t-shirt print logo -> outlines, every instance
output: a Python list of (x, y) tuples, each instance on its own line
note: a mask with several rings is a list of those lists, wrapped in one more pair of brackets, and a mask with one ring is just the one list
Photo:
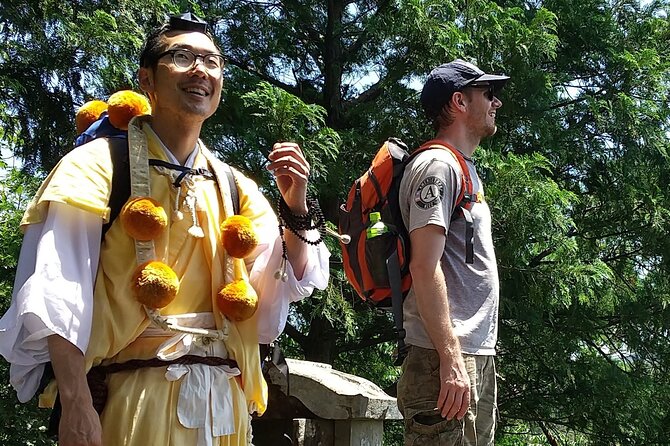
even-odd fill
[(439, 177), (432, 176), (423, 180), (420, 184), (415, 194), (415, 204), (420, 208), (425, 210), (431, 208), (440, 203), (444, 195), (445, 184)]

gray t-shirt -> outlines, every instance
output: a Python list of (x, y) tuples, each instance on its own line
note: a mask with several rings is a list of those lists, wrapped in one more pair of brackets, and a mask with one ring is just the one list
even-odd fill
[[(460, 166), (452, 153), (442, 149), (432, 149), (420, 154), (407, 165), (400, 187), (400, 205), (403, 219), (409, 231), (431, 224), (443, 227), (448, 233), (441, 261), (441, 265), (446, 279), (451, 317), (455, 333), (459, 337), (462, 351), (467, 354), (480, 355), (494, 355), (497, 337), (499, 290), (498, 273), (492, 239), (490, 210), (484, 199), (483, 187), (471, 159), (465, 158), (473, 181), (473, 190), (478, 193), (479, 201), (472, 206), (471, 212), (474, 223), (474, 264), (465, 263), (465, 220), (461, 217), (451, 222), (451, 216), (462, 185), (462, 175)], [(424, 348), (434, 348), (419, 314), (414, 293), (411, 289), (404, 303), (404, 327), (407, 333), (406, 342)]]

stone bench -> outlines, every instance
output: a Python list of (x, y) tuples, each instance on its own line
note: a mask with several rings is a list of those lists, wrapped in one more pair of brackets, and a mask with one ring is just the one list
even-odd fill
[(388, 395), (380, 388), (366, 379), (334, 370), (330, 365), (306, 361), (287, 359), (289, 370), (289, 380), (276, 369), (269, 370), (269, 400), (268, 409), (264, 415), (254, 421), (254, 446), (280, 446), (284, 445), (311, 446), (382, 446), (384, 420), (398, 420), (403, 418), (398, 410), (395, 398)]

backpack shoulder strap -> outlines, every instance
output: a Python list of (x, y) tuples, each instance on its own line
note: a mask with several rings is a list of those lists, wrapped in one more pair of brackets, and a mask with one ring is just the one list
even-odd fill
[(436, 140), (432, 140), (425, 143), (412, 153), (413, 156), (425, 150), (434, 148), (445, 149), (457, 160), (462, 172), (462, 186), (459, 194), (455, 201), (456, 203), (454, 209), (460, 208), (470, 209), (475, 200), (474, 193), (474, 188), (470, 172), (465, 159), (461, 152), (452, 146), (442, 141)]
[(109, 229), (114, 221), (118, 216), (122, 208), (130, 195), (130, 175), (128, 155), (128, 145), (127, 138), (111, 137), (107, 139), (113, 168), (110, 195), (108, 206), (110, 207), (110, 214), (109, 221), (103, 224), (102, 231), (102, 238), (104, 239), (106, 233)]
[(225, 166), (224, 170), (229, 183), (229, 187), (231, 195), (231, 199), (234, 211), (234, 214), (238, 215), (240, 213), (239, 190), (238, 192), (237, 183), (235, 177), (234, 172), (231, 166), (224, 162)]
[(442, 141), (432, 140), (425, 143), (411, 155), (413, 156), (421, 151), (433, 148), (445, 149), (457, 160), (462, 172), (462, 181), (461, 190), (455, 201), (456, 203), (453, 210), (451, 220), (454, 220), (462, 215), (465, 220), (465, 225), (466, 263), (471, 264), (474, 262), (474, 223), (470, 210), (476, 200), (474, 193), (474, 188), (470, 172), (464, 157), (457, 149)]

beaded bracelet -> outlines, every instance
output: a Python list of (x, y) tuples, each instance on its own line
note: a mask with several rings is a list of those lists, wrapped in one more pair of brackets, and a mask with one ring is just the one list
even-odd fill
[[(321, 243), (326, 233), (326, 229), (325, 218), (317, 200), (313, 198), (307, 198), (308, 212), (305, 214), (296, 214), (291, 211), (281, 195), (277, 201), (276, 210), (279, 223), (278, 226), (279, 232), (282, 242), (282, 261), (279, 269), (275, 274), (275, 278), (283, 281), (287, 281), (286, 264), (288, 260), (287, 253), (287, 248), (284, 233), (284, 228), (288, 229), (300, 240), (306, 244), (315, 246)], [(318, 230), (320, 236), (315, 240), (310, 240), (300, 233), (300, 231), (314, 230), (314, 229)]]

